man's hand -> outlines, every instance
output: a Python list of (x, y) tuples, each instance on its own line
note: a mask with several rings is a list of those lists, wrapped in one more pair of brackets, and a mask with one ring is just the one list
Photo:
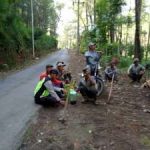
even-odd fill
[(95, 85), (96, 83), (96, 81), (92, 79), (91, 75), (89, 79), (89, 80), (91, 84), (91, 85)]
[(74, 90), (78, 93), (80, 93), (80, 90), (78, 89)]
[(103, 52), (101, 51), (97, 51), (98, 54), (103, 55)]
[(142, 75), (146, 72), (144, 71), (140, 71), (139, 74)]
[(60, 99), (60, 103), (63, 107), (65, 105), (65, 101), (61, 100)]
[(62, 88), (62, 92), (65, 94), (67, 94), (67, 91), (66, 90)]

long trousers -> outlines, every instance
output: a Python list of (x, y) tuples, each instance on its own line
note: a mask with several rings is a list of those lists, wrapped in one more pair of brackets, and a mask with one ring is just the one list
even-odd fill
[(128, 76), (134, 81), (138, 81), (138, 83), (141, 79), (143, 75), (136, 74), (132, 73), (131, 72)]
[(40, 98), (35, 98), (35, 103), (40, 105), (47, 106), (55, 106), (59, 104), (59, 102), (55, 99), (57, 98), (55, 98), (50, 95), (49, 96)]
[(96, 100), (97, 92), (97, 90), (92, 89), (94, 90), (90, 89), (90, 90), (83, 86), (84, 87), (81, 87), (79, 88), (80, 92), (83, 97), (94, 98), (92, 99)]

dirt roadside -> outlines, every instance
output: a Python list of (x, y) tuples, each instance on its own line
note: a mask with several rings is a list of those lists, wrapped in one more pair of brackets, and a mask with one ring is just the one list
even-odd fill
[(42, 55), (39, 56), (41, 57), (35, 57), (35, 59), (29, 59), (22, 63), (23, 64), (18, 65), (12, 69), (3, 70), (3, 72), (1, 69), (0, 74), (0, 79), (5, 79), (7, 76), (20, 71), (25, 69), (31, 66), (32, 65), (36, 64), (40, 62), (44, 59), (50, 55), (51, 55), (57, 51), (58, 50), (53, 50), (49, 53), (45, 53)]
[[(59, 118), (63, 108), (41, 108), (39, 112), (39, 116), (37, 120), (31, 123), (31, 125), (24, 136), (24, 138), (20, 147), (19, 150), (150, 150), (150, 114), (148, 110), (150, 110), (150, 97), (148, 97), (149, 89), (141, 89), (140, 86), (130, 84), (128, 79), (126, 75), (122, 75), (118, 83), (114, 85), (113, 90), (113, 96), (109, 105), (104, 104), (107, 100), (110, 84), (107, 85), (106, 91), (98, 100), (100, 105), (96, 106), (89, 104), (81, 104), (81, 98), (76, 105), (69, 105), (67, 113), (68, 115), (65, 125), (58, 121), (58, 117)], [(69, 67), (73, 75), (74, 79), (78, 80), (79, 76), (78, 73), (80, 73), (84, 65), (84, 60), (83, 56), (78, 56), (71, 52), (70, 55), (71, 57)]]

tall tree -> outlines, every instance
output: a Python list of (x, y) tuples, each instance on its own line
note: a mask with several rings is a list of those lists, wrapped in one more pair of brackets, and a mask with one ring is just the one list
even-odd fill
[[(15, 65), (21, 55), (28, 56), (30, 55), (31, 41), (31, 5), (30, 0), (7, 0), (3, 1), (0, 1), (0, 54), (0, 59), (1, 63), (2, 61), (10, 65)], [(56, 46), (56, 42), (57, 42), (53, 35), (49, 36), (46, 35), (48, 29), (54, 30), (52, 31), (56, 34), (57, 21), (58, 19), (55, 5), (53, 0), (33, 0), (34, 13), (35, 39), (35, 44), (37, 51), (44, 50), (42, 49), (49, 50), (51, 46)], [(48, 45), (46, 48), (42, 48), (47, 44)]]
[[(121, 8), (123, 4), (124, 6), (124, 0), (97, 0), (96, 6), (97, 16), (97, 25), (99, 29), (99, 33), (101, 38), (101, 42), (105, 42), (105, 44), (108, 40), (112, 43), (114, 42), (115, 38), (115, 33), (117, 25), (117, 20), (118, 20), (117, 18), (120, 13), (121, 13)], [(109, 40), (108, 38), (109, 36)]]
[(140, 24), (141, 14), (142, 0), (135, 0), (135, 20), (136, 24), (135, 33), (135, 42), (134, 53), (134, 57), (140, 58), (138, 59), (141, 60), (142, 58), (141, 46), (140, 35)]
[(115, 39), (115, 29), (116, 31), (115, 25), (117, 18), (118, 14), (122, 13), (121, 12), (122, 5), (126, 4), (125, 3), (124, 0), (109, 0), (109, 13), (108, 11), (109, 15), (109, 28), (110, 32), (109, 30), (110, 36), (110, 42), (113, 43)]

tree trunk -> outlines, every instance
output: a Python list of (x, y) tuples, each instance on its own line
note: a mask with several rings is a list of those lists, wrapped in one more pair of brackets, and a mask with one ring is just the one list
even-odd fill
[(89, 27), (88, 14), (88, 5), (86, 1), (86, 19), (87, 29), (87, 31)]
[(93, 24), (92, 15), (89, 15), (91, 27), (92, 27)]
[(96, 0), (94, 0), (94, 26), (96, 23)]
[(121, 46), (122, 42), (122, 23), (120, 27), (119, 39), (119, 43)]
[(114, 27), (115, 28), (113, 23), (110, 27), (110, 39), (111, 43), (113, 43), (115, 38), (115, 32), (114, 29), (115, 31)]
[(135, 0), (135, 19), (136, 23), (135, 36), (135, 42), (134, 53), (134, 57), (139, 58), (140, 62), (142, 58), (141, 48), (140, 33), (140, 25), (141, 11), (142, 0)]
[(147, 44), (146, 57), (146, 61), (148, 58), (149, 49), (150, 41), (150, 24), (149, 22), (149, 26), (148, 37)]

